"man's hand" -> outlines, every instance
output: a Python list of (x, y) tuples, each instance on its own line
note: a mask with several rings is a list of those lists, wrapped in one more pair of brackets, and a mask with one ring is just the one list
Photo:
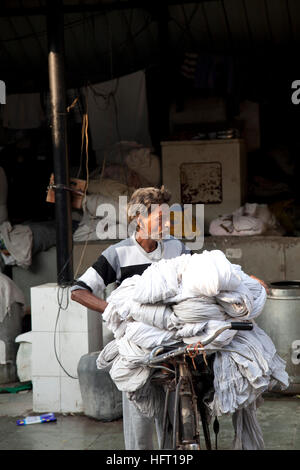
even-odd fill
[(266, 283), (260, 279), (254, 276), (255, 275), (250, 275), (250, 277), (258, 281), (265, 289), (267, 293), (269, 293), (269, 289)]

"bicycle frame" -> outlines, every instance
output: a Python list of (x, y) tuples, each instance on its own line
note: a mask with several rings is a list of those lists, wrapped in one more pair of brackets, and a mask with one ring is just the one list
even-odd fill
[[(251, 330), (254, 324), (247, 322), (233, 322), (218, 330), (201, 344), (180, 346), (167, 352), (162, 352), (167, 348), (173, 347), (161, 345), (153, 349), (147, 358), (143, 361), (144, 365), (157, 369), (161, 369), (172, 374), (172, 379), (165, 379), (164, 384), (167, 388), (163, 421), (163, 435), (161, 448), (164, 448), (166, 433), (166, 428), (167, 414), (170, 391), (175, 388), (175, 398), (173, 422), (173, 449), (184, 450), (200, 450), (200, 420), (201, 420), (207, 449), (210, 450), (211, 446), (208, 424), (204, 405), (199, 400), (195, 390), (192, 370), (191, 365), (187, 363), (186, 359), (191, 352), (199, 354), (209, 353), (213, 353), (217, 351), (226, 351), (231, 352), (232, 350), (220, 348), (206, 349), (204, 347), (210, 343), (224, 331), (228, 329), (245, 330)], [(161, 364), (166, 362), (173, 362), (174, 370)], [(232, 351), (251, 361), (253, 360), (236, 351)]]

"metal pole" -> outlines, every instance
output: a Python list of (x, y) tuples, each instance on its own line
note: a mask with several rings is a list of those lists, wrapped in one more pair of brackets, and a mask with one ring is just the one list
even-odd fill
[(64, 285), (70, 284), (73, 279), (72, 229), (71, 208), (71, 199), (70, 192), (64, 189), (59, 185), (69, 186), (68, 152), (67, 145), (66, 97), (64, 70), (64, 20), (62, 0), (47, 0), (47, 23), (48, 45), (48, 60), (51, 114), (52, 142), (53, 147), (54, 177), (56, 187), (55, 192), (56, 236), (57, 266), (57, 284)]

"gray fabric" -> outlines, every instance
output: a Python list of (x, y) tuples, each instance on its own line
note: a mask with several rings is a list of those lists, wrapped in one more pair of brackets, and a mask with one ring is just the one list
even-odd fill
[(27, 225), (31, 230), (33, 235), (32, 256), (39, 252), (48, 250), (51, 247), (56, 245), (56, 225), (55, 221), (45, 221), (43, 222), (29, 222), (22, 225)]
[(13, 226), (7, 221), (0, 224), (0, 236), (3, 240), (6, 247), (11, 256), (15, 259), (18, 266), (27, 267), (31, 265), (31, 262), (33, 237), (31, 229), (27, 226), (19, 224)]
[(39, 252), (48, 250), (51, 247), (56, 245), (56, 230), (55, 221), (33, 222), (25, 222), (21, 224), (13, 226), (7, 221), (0, 225), (0, 235), (2, 238), (8, 251), (15, 260), (15, 264), (25, 267), (30, 266), (34, 255)]
[(264, 401), (260, 396), (260, 401), (256, 401), (249, 406), (236, 411), (232, 416), (232, 421), (234, 429), (235, 435), (232, 447), (235, 450), (263, 450), (265, 447), (262, 432), (256, 416), (256, 407)]
[[(137, 408), (132, 401), (129, 400), (127, 393), (123, 392), (122, 394), (123, 404), (123, 427), (125, 446), (126, 450), (154, 450), (154, 443), (153, 439), (155, 430), (157, 436), (158, 446), (160, 449), (163, 433), (163, 416), (162, 412), (158, 418), (153, 418), (143, 415)], [(171, 393), (168, 410), (169, 413), (166, 440), (164, 447), (166, 449), (172, 449), (172, 428), (170, 425), (170, 420), (172, 420), (173, 401), (173, 397)]]
[[(156, 304), (142, 304), (136, 303), (132, 301), (132, 308), (127, 318), (132, 318), (136, 321), (142, 322), (145, 324), (162, 329), (168, 329), (169, 319), (172, 314), (172, 309), (166, 305)], [(135, 311), (134, 306), (137, 306), (136, 310)]]
[(3, 322), (7, 314), (9, 314), (12, 305), (16, 302), (24, 305), (25, 301), (24, 296), (22, 292), (14, 282), (7, 276), (0, 272), (0, 323)]
[(125, 445), (125, 450), (149, 450), (153, 449), (153, 419), (143, 416), (137, 409), (132, 402), (130, 402), (127, 396), (127, 393), (123, 392), (122, 394), (123, 404), (123, 429)]

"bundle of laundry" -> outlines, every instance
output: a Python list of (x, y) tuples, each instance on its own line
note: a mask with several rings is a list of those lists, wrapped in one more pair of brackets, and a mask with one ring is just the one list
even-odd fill
[(48, 250), (51, 247), (56, 245), (56, 234), (55, 221), (31, 222), (13, 225), (8, 221), (4, 221), (0, 226), (0, 238), (1, 260), (5, 265), (16, 265), (27, 269), (32, 263), (32, 257), (39, 252)]
[(7, 276), (0, 272), (0, 323), (4, 323), (3, 322), (6, 316), (10, 314), (13, 303), (18, 303), (22, 305), (22, 309), (25, 304), (25, 300), (24, 296), (22, 292), (14, 282)]
[(83, 214), (82, 218), (78, 226), (73, 235), (73, 241), (80, 241), (106, 239), (119, 239), (120, 233), (127, 238), (127, 206), (126, 202), (122, 205), (115, 197), (107, 196), (100, 194), (87, 194), (84, 199), (82, 204)]
[[(285, 370), (285, 362), (278, 356), (274, 345), (266, 333), (255, 324), (255, 319), (262, 311), (266, 298), (266, 292), (260, 283), (243, 272), (240, 266), (231, 264), (220, 250), (191, 255), (185, 254), (173, 259), (164, 259), (149, 266), (141, 276), (136, 275), (123, 281), (121, 285), (110, 294), (103, 317), (109, 329), (113, 332), (115, 339), (102, 350), (97, 360), (98, 368), (110, 366), (110, 374), (118, 389), (127, 393), (129, 397), (142, 412), (150, 416), (161, 412), (162, 404), (154, 401), (150, 384), (151, 369), (141, 364), (154, 347), (162, 344), (193, 343), (206, 340), (219, 329), (235, 319), (253, 322), (253, 331), (226, 330), (206, 347), (212, 350), (219, 347), (214, 362), (214, 397), (207, 405), (211, 415), (218, 416), (229, 413), (236, 416), (236, 447), (251, 448), (256, 445), (263, 446), (263, 440), (260, 434), (258, 445), (253, 432), (246, 433), (241, 421), (253, 424), (251, 430), (258, 429), (255, 414), (256, 407), (263, 392), (271, 389), (275, 386), (282, 389), (288, 387), (288, 376)], [(226, 351), (228, 344), (231, 351)]]
[(124, 142), (123, 146), (124, 145), (132, 144), (126, 153), (125, 162), (128, 168), (133, 171), (137, 173), (139, 177), (144, 179), (144, 185), (151, 186), (157, 186), (160, 182), (161, 177), (160, 166), (160, 161), (157, 155), (153, 153), (151, 148), (136, 143)]
[(89, 181), (87, 192), (87, 194), (99, 194), (103, 196), (108, 197), (116, 201), (118, 201), (119, 196), (130, 196), (135, 189), (115, 179), (110, 178), (105, 176), (102, 176), (98, 173), (93, 173)]
[[(89, 185), (89, 191), (94, 192), (91, 188), (91, 180), (94, 179), (101, 173), (101, 179), (109, 179), (121, 185), (126, 185), (127, 189), (136, 189), (140, 187), (157, 186), (160, 182), (161, 178), (160, 161), (158, 156), (154, 154), (152, 148), (138, 143), (134, 141), (120, 141), (104, 151), (102, 157), (104, 161), (100, 168), (95, 170), (91, 175), (91, 179)], [(102, 191), (101, 184), (99, 189)]]
[[(82, 210), (83, 214), (80, 217), (79, 223), (73, 235), (73, 241), (99, 240), (102, 237), (118, 239), (121, 229), (123, 235), (127, 236), (127, 214), (126, 209), (128, 199), (134, 191), (134, 189), (116, 180), (102, 176), (95, 171), (90, 177), (87, 193), (82, 204)], [(125, 202), (121, 205), (118, 197), (124, 197)]]
[(30, 227), (21, 224), (13, 225), (8, 221), (4, 221), (0, 226), (0, 242), (2, 242), (3, 250), (1, 253), (2, 257), (4, 260), (5, 264), (15, 264), (22, 267), (26, 268), (31, 265), (32, 259), (32, 250), (33, 236)]
[(247, 203), (235, 211), (231, 214), (220, 216), (212, 221), (209, 228), (209, 233), (214, 236), (240, 236), (263, 235), (261, 234), (270, 235), (283, 235), (285, 231), (280, 225), (276, 218), (265, 204)]

